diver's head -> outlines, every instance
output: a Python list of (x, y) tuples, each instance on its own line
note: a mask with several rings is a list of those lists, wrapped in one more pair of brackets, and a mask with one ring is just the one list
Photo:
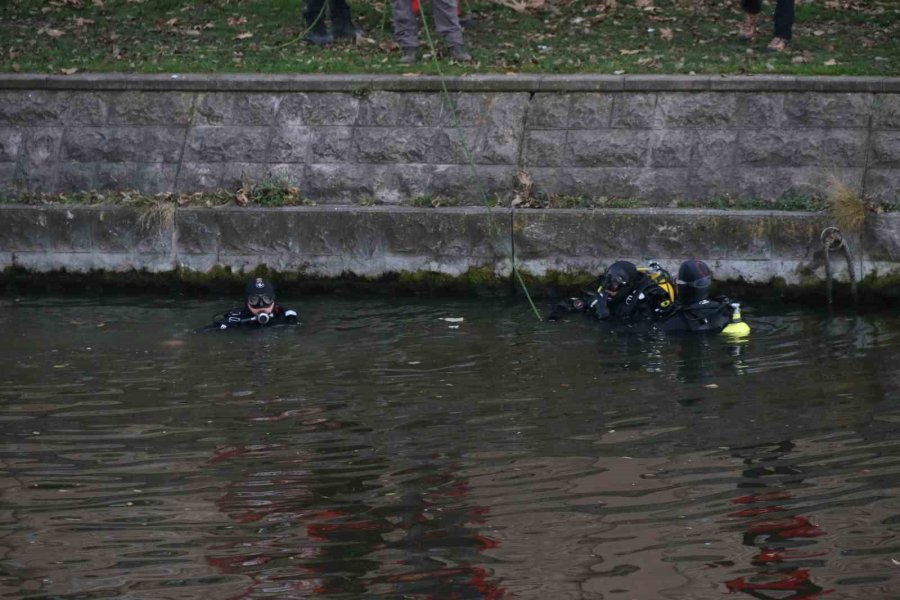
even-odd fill
[(610, 299), (625, 295), (633, 289), (641, 276), (637, 268), (633, 263), (626, 261), (617, 261), (608, 268), (601, 283), (602, 289)]
[(261, 278), (257, 278), (247, 283), (244, 292), (244, 297), (247, 308), (255, 315), (264, 314), (271, 314), (274, 309), (275, 303), (275, 291), (273, 285)]
[(684, 304), (688, 304), (701, 301), (708, 297), (711, 283), (711, 272), (708, 266), (704, 261), (693, 259), (682, 262), (678, 272), (677, 283), (677, 296), (678, 301)]

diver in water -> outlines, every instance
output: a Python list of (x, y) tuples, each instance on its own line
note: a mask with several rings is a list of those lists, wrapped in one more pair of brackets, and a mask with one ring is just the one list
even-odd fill
[(584, 292), (581, 297), (564, 300), (556, 305), (548, 320), (557, 320), (560, 313), (585, 312), (599, 319), (626, 323), (653, 322), (665, 317), (672, 310), (675, 294), (675, 289), (667, 272), (654, 262), (648, 267), (638, 267), (629, 261), (617, 261), (611, 265), (598, 281), (596, 291)]
[(277, 304), (274, 286), (269, 282), (261, 278), (257, 278), (247, 283), (244, 292), (244, 306), (233, 310), (216, 317), (211, 328), (226, 329), (249, 326), (256, 327), (271, 325), (278, 323), (296, 323), (298, 319), (297, 312)]
[(683, 261), (678, 271), (677, 284), (676, 303), (673, 310), (657, 323), (657, 328), (663, 331), (718, 332), (725, 330), (729, 333), (742, 334), (749, 332), (749, 327), (741, 321), (739, 306), (724, 296), (709, 297), (712, 280), (711, 271), (705, 262), (694, 259)]
[(668, 272), (655, 262), (651, 262), (648, 267), (639, 267), (627, 261), (619, 261), (612, 264), (598, 283), (597, 292), (584, 292), (581, 297), (567, 299), (557, 304), (547, 320), (557, 320), (561, 313), (585, 312), (600, 320), (624, 323), (650, 323), (655, 329), (666, 332), (688, 331), (693, 332), (720, 332), (741, 336), (749, 333), (750, 327), (741, 320), (740, 307), (724, 296), (710, 297), (711, 272), (707, 264), (700, 260), (690, 259), (681, 264), (675, 286)]

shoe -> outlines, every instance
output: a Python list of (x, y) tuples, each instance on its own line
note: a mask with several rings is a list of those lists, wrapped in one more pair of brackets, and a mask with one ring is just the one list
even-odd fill
[(334, 40), (333, 36), (322, 27), (322, 28), (317, 27), (304, 36), (304, 40), (308, 43), (315, 45), (326, 45), (331, 44)]
[(417, 61), (417, 48), (413, 47), (408, 48), (402, 48), (402, 55), (400, 59), (400, 63), (404, 65), (414, 65)]
[(780, 53), (785, 51), (788, 47), (790, 42), (787, 39), (779, 37), (774, 37), (768, 45), (765, 50), (765, 52), (770, 53)]
[(361, 34), (361, 30), (356, 29), (350, 24), (345, 24), (332, 24), (332, 35), (335, 40), (348, 39), (355, 40), (357, 36)]
[(459, 22), (460, 26), (464, 29), (473, 29), (477, 27), (477, 20), (472, 17), (459, 17)]
[(737, 37), (739, 41), (752, 41), (757, 32), (757, 25), (759, 14), (748, 14), (741, 26)]
[(467, 63), (472, 61), (471, 55), (467, 53), (463, 46), (459, 45), (449, 47), (449, 54), (451, 59), (457, 62), (463, 63)]

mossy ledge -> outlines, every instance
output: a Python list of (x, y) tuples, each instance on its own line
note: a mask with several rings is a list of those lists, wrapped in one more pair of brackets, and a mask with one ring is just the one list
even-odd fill
[[(0, 272), (0, 294), (12, 296), (29, 293), (52, 294), (86, 293), (95, 295), (131, 293), (170, 294), (197, 296), (239, 294), (248, 278), (260, 276), (270, 278), (284, 295), (334, 295), (515, 298), (525, 297), (521, 285), (513, 278), (497, 275), (489, 267), (473, 268), (457, 276), (431, 271), (392, 273), (373, 278), (345, 274), (335, 277), (306, 276), (296, 272), (277, 272), (263, 266), (244, 272), (218, 266), (204, 272), (181, 269), (164, 272), (152, 272), (145, 270), (113, 271), (94, 270), (84, 274), (64, 271), (36, 272), (18, 267), (8, 267)], [(825, 298), (824, 284), (808, 281), (798, 285), (788, 285), (779, 277), (765, 283), (750, 283), (742, 281), (719, 282), (714, 292), (745, 300), (785, 301), (794, 304), (822, 306)], [(539, 302), (551, 302), (591, 288), (597, 276), (588, 272), (568, 273), (551, 271), (541, 275), (521, 273), (529, 295)], [(860, 304), (865, 307), (893, 306), (900, 297), (900, 274), (882, 278), (869, 276), (859, 283)], [(850, 306), (852, 301), (848, 283), (836, 283), (834, 287), (835, 301), (838, 306)]]
[[(520, 276), (533, 297), (551, 297), (585, 288), (614, 260), (625, 259), (640, 263), (654, 259), (674, 273), (685, 257), (705, 259), (726, 291), (744, 286), (782, 297), (824, 296), (825, 256), (820, 234), (835, 222), (826, 213), (692, 209), (549, 209), (528, 211), (474, 207), (437, 208), (332, 206), (185, 208), (149, 211), (138, 207), (0, 205), (0, 268), (4, 287), (127, 289), (235, 290), (250, 276), (267, 275), (285, 288), (305, 292), (347, 293), (365, 291), (396, 294), (501, 295), (521, 293)], [(847, 235), (863, 296), (895, 298), (900, 294), (900, 214), (867, 214), (860, 232)], [(831, 265), (839, 285), (847, 283), (849, 270), (841, 253), (831, 253)]]

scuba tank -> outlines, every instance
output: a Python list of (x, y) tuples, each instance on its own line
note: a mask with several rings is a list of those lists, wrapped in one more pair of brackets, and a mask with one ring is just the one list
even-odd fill
[(660, 307), (667, 310), (675, 302), (676, 294), (676, 289), (674, 280), (668, 272), (657, 261), (649, 261), (647, 267), (641, 266), (637, 267), (638, 271), (646, 275), (668, 295), (668, 299), (661, 302)]
[(740, 304), (736, 302), (730, 304), (732, 311), (731, 321), (723, 328), (721, 333), (729, 336), (738, 337), (743, 337), (749, 335), (751, 329), (748, 324), (742, 320), (740, 308)]

